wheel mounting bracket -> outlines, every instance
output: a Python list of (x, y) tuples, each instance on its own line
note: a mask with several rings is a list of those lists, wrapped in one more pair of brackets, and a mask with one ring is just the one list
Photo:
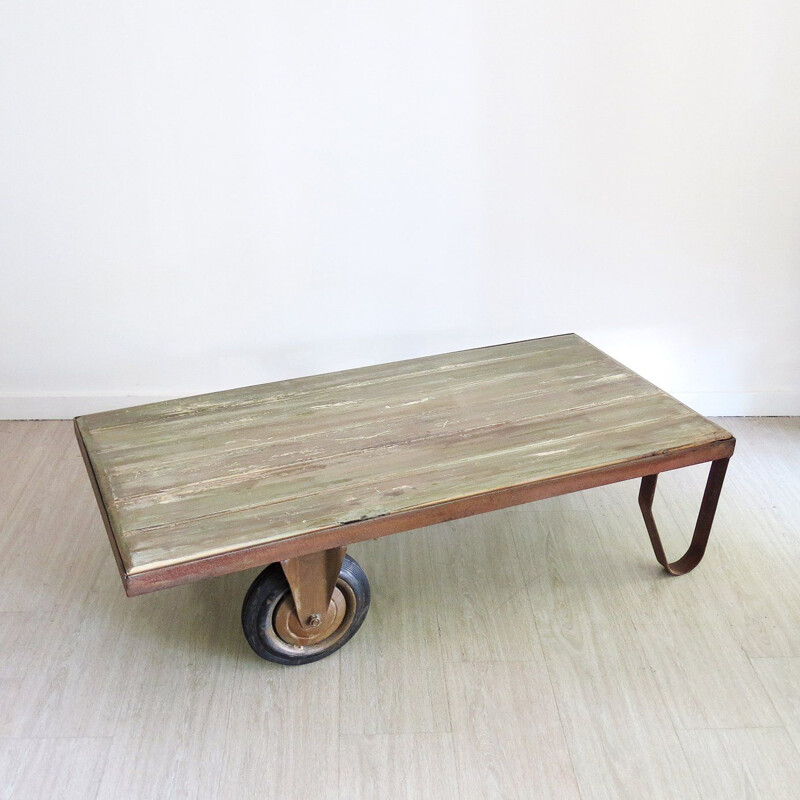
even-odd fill
[(325, 619), (342, 566), (347, 547), (337, 547), (309, 554), (284, 560), (280, 562), (289, 585), (300, 624), (305, 628), (312, 629), (320, 625), (320, 621)]

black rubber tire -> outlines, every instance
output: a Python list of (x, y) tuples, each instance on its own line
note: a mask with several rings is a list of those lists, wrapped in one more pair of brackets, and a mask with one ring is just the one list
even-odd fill
[(341, 589), (349, 588), (351, 592), (344, 591), (348, 604), (347, 616), (350, 617), (350, 603), (356, 603), (346, 631), (337, 630), (329, 638), (333, 643), (326, 645), (328, 639), (311, 646), (297, 646), (275, 641), (278, 637), (274, 627), (273, 618), (275, 610), (282, 599), (290, 591), (288, 582), (279, 563), (271, 564), (259, 574), (250, 587), (245, 597), (242, 609), (242, 626), (246, 639), (256, 654), (266, 660), (285, 665), (300, 665), (320, 660), (336, 651), (352, 638), (362, 625), (368, 611), (370, 602), (370, 587), (366, 575), (356, 561), (349, 556), (345, 556), (338, 580)]

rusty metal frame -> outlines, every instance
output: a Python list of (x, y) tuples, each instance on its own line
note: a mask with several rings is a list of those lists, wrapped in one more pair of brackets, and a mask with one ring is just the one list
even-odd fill
[(682, 557), (673, 562), (668, 562), (653, 514), (653, 504), (658, 474), (645, 475), (642, 479), (638, 499), (639, 504), (656, 558), (669, 574), (677, 576), (688, 573), (698, 565), (704, 555), (729, 461), (728, 457), (712, 461), (692, 540), (688, 549)]
[[(436, 504), (394, 514), (341, 524), (287, 539), (252, 546), (231, 552), (129, 574), (118, 560), (126, 595), (135, 596), (191, 581), (217, 576), (363, 541), (528, 502), (659, 473), (701, 463), (730, 458), (735, 448), (734, 436), (727, 437), (698, 447), (688, 447), (635, 460), (591, 469), (579, 473), (556, 477), (494, 491), (484, 494)], [(116, 553), (115, 538), (106, 514), (101, 494), (96, 489), (96, 498), (103, 514), (109, 536)], [(80, 430), (76, 427), (77, 438), (82, 442)]]

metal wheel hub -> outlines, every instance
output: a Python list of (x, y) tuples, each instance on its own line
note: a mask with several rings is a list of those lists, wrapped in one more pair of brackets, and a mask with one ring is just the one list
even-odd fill
[(341, 625), (347, 610), (347, 601), (338, 585), (334, 590), (326, 615), (315, 615), (303, 625), (298, 617), (291, 593), (287, 593), (280, 602), (274, 616), (274, 626), (276, 634), (287, 644), (297, 646), (306, 646), (320, 642), (329, 637)]

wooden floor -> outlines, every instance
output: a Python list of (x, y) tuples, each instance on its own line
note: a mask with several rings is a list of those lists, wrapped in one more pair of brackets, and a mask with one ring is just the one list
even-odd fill
[[(357, 637), (334, 657), (305, 667), (285, 668), (260, 661), (248, 648), (239, 625), (240, 605), (253, 571), (126, 600), (69, 422), (0, 423), (0, 798), (314, 798), (725, 798), (798, 798), (800, 782), (800, 419), (721, 419), (738, 438), (706, 560), (692, 575), (669, 579), (656, 566), (636, 503), (637, 483), (623, 483), (353, 546), (350, 552), (369, 574), (373, 593), (371, 612)], [(703, 467), (663, 475), (655, 507), (671, 556), (686, 546), (706, 476)]]

